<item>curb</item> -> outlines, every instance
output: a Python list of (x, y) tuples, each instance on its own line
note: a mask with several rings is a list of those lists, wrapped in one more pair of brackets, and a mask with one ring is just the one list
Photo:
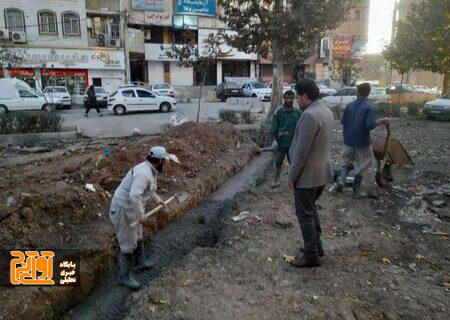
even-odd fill
[(76, 140), (78, 136), (77, 131), (71, 131), (67, 132), (59, 132), (39, 133), (17, 134), (0, 134), (0, 145), (23, 144), (31, 144), (44, 141), (48, 141), (71, 140)]

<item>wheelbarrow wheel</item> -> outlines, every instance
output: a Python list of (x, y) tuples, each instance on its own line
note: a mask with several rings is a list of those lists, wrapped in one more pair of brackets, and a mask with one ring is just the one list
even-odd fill
[(386, 163), (386, 164), (382, 170), (377, 170), (375, 178), (376, 178), (376, 182), (379, 186), (384, 188), (387, 187), (391, 186), (393, 181), (392, 168), (391, 164)]

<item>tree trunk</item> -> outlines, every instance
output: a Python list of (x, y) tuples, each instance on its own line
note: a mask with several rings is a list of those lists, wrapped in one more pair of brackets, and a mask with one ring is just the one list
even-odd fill
[(442, 89), (442, 93), (443, 95), (449, 93), (450, 91), (450, 73), (448, 73), (444, 74), (444, 76)]
[(281, 45), (278, 40), (274, 39), (272, 40), (273, 60), (272, 62), (273, 66), (273, 78), (272, 91), (271, 104), (269, 112), (266, 120), (269, 121), (272, 115), (276, 110), (276, 109), (282, 105), (283, 101), (283, 93), (284, 71), (284, 64), (283, 49)]
[(400, 104), (400, 101), (402, 90), (404, 78), (404, 73), (402, 73), (401, 78), (399, 89), (398, 95), (397, 104)]
[[(279, 33), (284, 31), (280, 29), (279, 19), (274, 19), (273, 32), (271, 36), (272, 51), (273, 77), (272, 89), (271, 104), (270, 109), (267, 115), (266, 121), (269, 122), (272, 115), (276, 110), (283, 102), (283, 93), (284, 71), (284, 56), (283, 43), (279, 40)], [(274, 11), (276, 15), (282, 15), (284, 10), (283, 11), (284, 0), (274, 0)]]
[(206, 77), (207, 69), (206, 67), (203, 71), (202, 80), (200, 87), (200, 91), (199, 95), (198, 106), (196, 119), (196, 123), (199, 123), (199, 119), (201, 107), (201, 102), (202, 92)]

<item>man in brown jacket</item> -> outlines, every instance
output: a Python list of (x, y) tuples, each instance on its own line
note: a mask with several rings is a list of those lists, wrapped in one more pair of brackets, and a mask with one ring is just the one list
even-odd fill
[(296, 267), (313, 267), (320, 266), (319, 256), (323, 256), (323, 250), (320, 238), (321, 231), (320, 222), (315, 203), (323, 191), (326, 184), (332, 182), (332, 176), (330, 160), (331, 139), (334, 120), (333, 114), (329, 109), (318, 102), (319, 96), (319, 89), (314, 82), (307, 80), (302, 80), (295, 85), (297, 101), (303, 112), (301, 117), (297, 124), (289, 153), (291, 161), (291, 165), (288, 180), (289, 187), (294, 189), (295, 209), (297, 217), (299, 221), (304, 244), (296, 258), (291, 264)]

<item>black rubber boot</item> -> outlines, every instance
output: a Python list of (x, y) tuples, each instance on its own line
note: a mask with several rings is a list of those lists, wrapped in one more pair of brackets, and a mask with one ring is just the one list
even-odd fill
[(336, 189), (334, 189), (338, 192), (342, 192), (344, 187), (345, 181), (347, 177), (349, 170), (350, 169), (346, 166), (344, 166), (341, 171), (341, 174), (338, 176), (337, 181)]
[(138, 242), (137, 240), (137, 247), (135, 251), (133, 253), (134, 270), (143, 270), (148, 269), (153, 266), (152, 265), (149, 261), (146, 260), (146, 255), (145, 253), (143, 240), (139, 240)]
[(274, 180), (271, 186), (273, 188), (275, 188), (280, 186), (280, 182), (279, 182), (281, 174), (282, 169), (280, 168), (275, 168), (275, 175)]
[(137, 281), (131, 277), (131, 270), (133, 259), (133, 254), (128, 254), (120, 252), (119, 259), (119, 263), (120, 271), (119, 269), (118, 279), (121, 284), (134, 291), (136, 291), (140, 289), (141, 288), (141, 284)]
[(360, 199), (365, 198), (368, 196), (367, 193), (365, 193), (361, 191), (363, 176), (361, 175), (356, 175), (354, 180), (353, 191), (353, 199)]

